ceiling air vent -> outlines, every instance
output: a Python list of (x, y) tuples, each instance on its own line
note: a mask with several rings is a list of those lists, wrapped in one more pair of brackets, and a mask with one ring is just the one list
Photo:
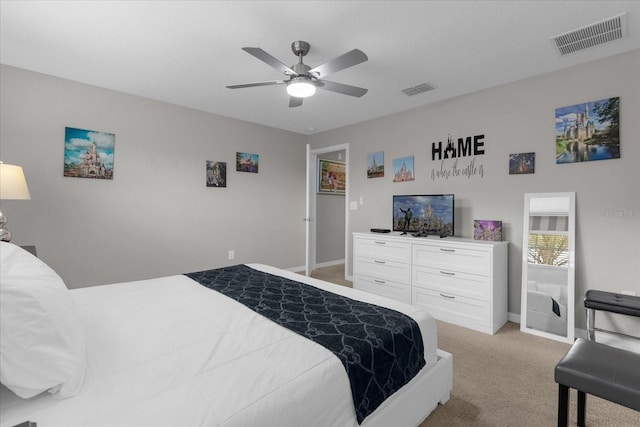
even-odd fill
[(552, 37), (551, 39), (559, 50), (561, 55), (566, 55), (616, 40), (622, 39), (626, 37), (626, 12), (611, 18), (610, 18)]
[(433, 90), (436, 88), (434, 86), (428, 83), (424, 83), (422, 84), (407, 88), (401, 91), (405, 94), (405, 95), (410, 96), (416, 95), (422, 93)]

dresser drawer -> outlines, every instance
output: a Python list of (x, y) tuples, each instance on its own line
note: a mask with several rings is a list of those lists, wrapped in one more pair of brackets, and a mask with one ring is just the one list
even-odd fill
[(399, 262), (408, 264), (410, 262), (411, 252), (411, 247), (409, 242), (399, 242), (380, 239), (360, 239), (354, 239), (354, 253), (358, 256), (374, 258), (391, 261)]
[(412, 276), (412, 286), (452, 294), (485, 301), (491, 301), (491, 282), (488, 276), (477, 275), (456, 271), (452, 271), (418, 266), (414, 266)]
[(469, 246), (447, 245), (445, 242), (437, 245), (430, 245), (414, 244), (413, 247), (412, 259), (413, 265), (423, 266), (450, 271), (457, 271), (488, 276), (491, 274), (491, 252), (481, 249), (475, 249)]
[(389, 280), (385, 280), (363, 275), (356, 275), (354, 278), (354, 288), (367, 291), (379, 295), (397, 300), (406, 303), (411, 304), (411, 287), (405, 283), (400, 283)]
[(414, 305), (424, 308), (432, 314), (437, 319), (452, 323), (474, 328), (486, 329), (491, 327), (491, 306), (489, 302), (457, 296), (449, 293), (441, 292), (419, 288), (413, 288), (412, 300)]
[(376, 258), (371, 258), (358, 256), (354, 260), (354, 275), (360, 275), (360, 274), (384, 280), (389, 280), (409, 285), (411, 277), (411, 269), (409, 264), (402, 263)]

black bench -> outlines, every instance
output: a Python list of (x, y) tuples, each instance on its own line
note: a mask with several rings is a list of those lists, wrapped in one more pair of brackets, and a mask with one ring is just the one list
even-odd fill
[(589, 340), (595, 341), (595, 331), (617, 334), (633, 338), (640, 339), (637, 337), (597, 328), (595, 326), (595, 311), (598, 310), (638, 317), (640, 317), (640, 297), (595, 290), (588, 290), (585, 296), (584, 303), (587, 313), (587, 328)]
[(640, 412), (640, 354), (626, 350), (579, 338), (574, 343), (568, 352), (555, 367), (555, 380), (559, 385), (558, 410), (558, 426), (567, 426), (569, 419), (569, 388), (576, 389), (578, 393), (577, 418), (577, 426), (585, 426), (586, 416), (586, 394), (590, 394), (635, 410)]

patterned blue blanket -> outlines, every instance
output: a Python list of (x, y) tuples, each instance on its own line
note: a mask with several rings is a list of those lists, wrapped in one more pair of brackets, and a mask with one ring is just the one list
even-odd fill
[(322, 345), (333, 353), (342, 363), (349, 377), (357, 418), (359, 424), (386, 399), (408, 382), (425, 366), (423, 342), (420, 330), (416, 322), (408, 316), (393, 310), (341, 296), (312, 286), (253, 269), (244, 264), (229, 267), (185, 274), (186, 276), (243, 304), (249, 308), (284, 327)]

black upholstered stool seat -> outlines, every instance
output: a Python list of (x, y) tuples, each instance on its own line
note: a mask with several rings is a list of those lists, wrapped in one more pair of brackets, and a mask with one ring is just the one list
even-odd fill
[(585, 308), (599, 310), (640, 317), (640, 297), (595, 290), (588, 290), (586, 293), (584, 302)]
[(585, 422), (586, 402), (586, 394), (590, 394), (636, 410), (640, 411), (640, 353), (637, 353), (579, 338), (555, 368), (555, 380), (559, 385), (558, 425), (567, 425), (568, 413), (569, 387), (578, 390), (578, 425), (583, 426)]

